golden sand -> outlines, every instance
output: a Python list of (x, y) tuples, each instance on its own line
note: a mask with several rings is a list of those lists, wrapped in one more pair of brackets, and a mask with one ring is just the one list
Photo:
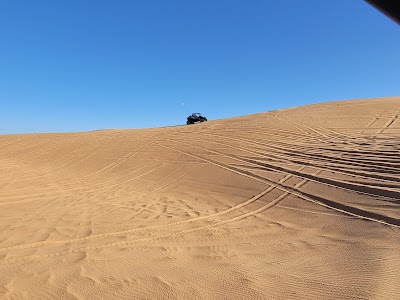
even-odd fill
[(400, 299), (400, 97), (387, 98), (332, 102), (208, 122), (196, 125), (137, 130), (108, 130), (78, 133), (0, 135), (0, 299)]

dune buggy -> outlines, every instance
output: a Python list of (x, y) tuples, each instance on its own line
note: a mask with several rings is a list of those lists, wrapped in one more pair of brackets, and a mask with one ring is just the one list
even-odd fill
[(203, 116), (199, 113), (194, 113), (188, 117), (187, 118), (187, 125), (201, 122), (207, 121), (207, 118)]

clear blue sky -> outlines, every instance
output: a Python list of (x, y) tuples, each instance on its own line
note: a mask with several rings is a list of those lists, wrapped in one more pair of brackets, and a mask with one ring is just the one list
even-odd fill
[(400, 95), (400, 26), (361, 0), (288, 0), (284, 1), (252, 0), (167, 0), (151, 1), (109, 0), (41, 1), (3, 0), (0, 4), (0, 133), (80, 131), (107, 128), (136, 128), (166, 126), (185, 123), (187, 115), (193, 112), (201, 112), (210, 119), (223, 118), (331, 100)]

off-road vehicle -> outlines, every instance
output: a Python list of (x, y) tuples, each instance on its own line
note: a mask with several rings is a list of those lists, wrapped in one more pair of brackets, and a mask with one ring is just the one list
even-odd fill
[(194, 113), (188, 117), (187, 118), (187, 125), (196, 123), (201, 122), (207, 121), (207, 118), (203, 116), (199, 113)]

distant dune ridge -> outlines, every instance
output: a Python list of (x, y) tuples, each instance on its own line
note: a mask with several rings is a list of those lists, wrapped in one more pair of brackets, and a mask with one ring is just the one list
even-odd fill
[(79, 133), (8, 135), (0, 136), (0, 299), (400, 299), (400, 97), (330, 102), (221, 120), (210, 121), (196, 125), (136, 130), (108, 130)]

